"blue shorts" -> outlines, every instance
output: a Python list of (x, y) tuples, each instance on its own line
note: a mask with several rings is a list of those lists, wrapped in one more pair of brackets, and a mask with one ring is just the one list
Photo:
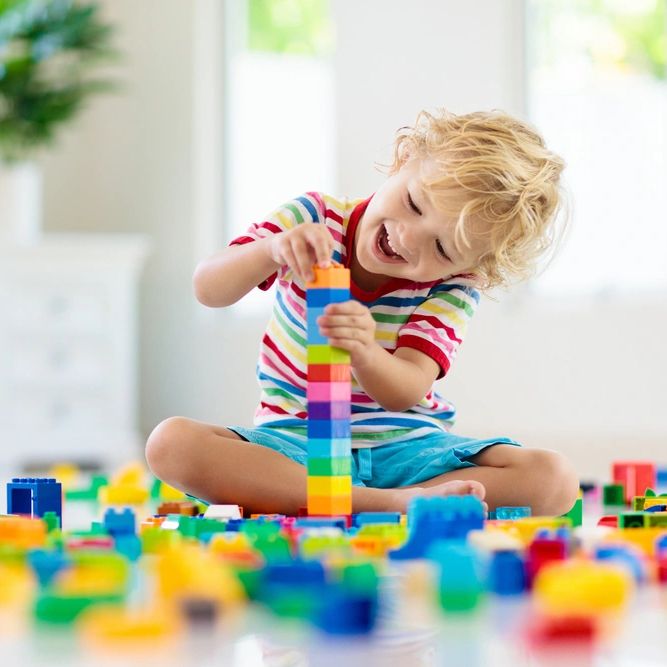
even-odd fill
[[(435, 431), (432, 435), (410, 441), (398, 442), (352, 450), (352, 485), (379, 488), (394, 488), (422, 483), (446, 472), (476, 465), (469, 459), (487, 447), (497, 444), (521, 445), (506, 437), (493, 438), (482, 440), (464, 437), (441, 431)], [(307, 462), (307, 451), (303, 438), (297, 438), (286, 430), (272, 427), (256, 427), (250, 428), (233, 426), (228, 428), (249, 442), (270, 448), (305, 466)]]

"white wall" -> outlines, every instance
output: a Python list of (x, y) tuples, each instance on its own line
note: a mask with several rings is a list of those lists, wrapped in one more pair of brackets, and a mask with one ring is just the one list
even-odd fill
[[(249, 423), (257, 398), (254, 369), (263, 322), (256, 319), (241, 320), (234, 312), (206, 312), (192, 297), (189, 279), (203, 239), (216, 237), (202, 229), (201, 192), (192, 186), (193, 168), (202, 169), (193, 142), (208, 133), (192, 124), (202, 116), (193, 111), (193, 73), (197, 72), (194, 4), (175, 0), (105, 0), (106, 12), (120, 25), (119, 46), (126, 55), (121, 71), (127, 92), (98, 102), (45, 163), (47, 228), (52, 229), (139, 231), (151, 234), (155, 248), (142, 285), (141, 420), (145, 431), (167, 415), (184, 414), (221, 423)], [(571, 454), (584, 475), (606, 476), (610, 459), (634, 456), (660, 458), (667, 435), (662, 404), (667, 395), (664, 373), (666, 354), (658, 335), (667, 329), (667, 304), (662, 300), (546, 302), (524, 290), (497, 303), (485, 302), (442, 389), (460, 408), (459, 432), (480, 435), (499, 433), (525, 438), (526, 444), (556, 446)], [(387, 159), (394, 130), (413, 120), (421, 107), (446, 106), (457, 112), (495, 107), (523, 114), (522, 1), (389, 0), (333, 1), (337, 20), (338, 144), (339, 194), (368, 195), (381, 180), (372, 162)]]

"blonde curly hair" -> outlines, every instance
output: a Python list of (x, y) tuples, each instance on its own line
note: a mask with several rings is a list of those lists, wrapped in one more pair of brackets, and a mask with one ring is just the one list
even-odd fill
[(389, 167), (389, 173), (394, 174), (411, 158), (425, 159), (422, 174), (424, 189), (438, 208), (456, 216), (456, 241), (470, 247), (472, 239), (480, 239), (486, 249), (473, 270), (480, 280), (480, 288), (487, 289), (524, 279), (533, 274), (538, 260), (549, 249), (554, 247), (562, 229), (557, 229), (555, 220), (564, 200), (559, 181), (565, 163), (559, 156), (547, 149), (541, 135), (527, 124), (500, 111), (480, 112), (457, 115), (440, 108), (434, 114), (424, 110), (419, 114), (414, 125), (399, 129), (395, 140), (393, 162)]

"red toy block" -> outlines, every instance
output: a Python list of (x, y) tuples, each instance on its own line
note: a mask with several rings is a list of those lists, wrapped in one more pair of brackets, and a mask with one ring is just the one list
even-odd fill
[(613, 463), (612, 472), (613, 482), (624, 486), (626, 502), (630, 503), (634, 496), (643, 496), (647, 488), (655, 489), (656, 483), (656, 475), (655, 464), (651, 462), (641, 461), (618, 461)]
[(618, 528), (618, 515), (607, 515), (600, 518), (597, 523), (598, 526), (606, 526), (614, 528)]
[(565, 540), (561, 539), (539, 538), (533, 540), (528, 548), (526, 565), (529, 581), (532, 582), (539, 571), (543, 566), (551, 562), (565, 560), (567, 557), (567, 544)]

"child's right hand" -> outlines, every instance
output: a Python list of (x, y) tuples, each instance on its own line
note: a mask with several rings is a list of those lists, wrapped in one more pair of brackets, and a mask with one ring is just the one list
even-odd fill
[(289, 230), (274, 235), (269, 246), (269, 252), (272, 259), (281, 266), (286, 265), (290, 267), (297, 278), (304, 282), (314, 279), (312, 268), (314, 264), (318, 264), (322, 269), (328, 267), (331, 263), (331, 258), (334, 248), (334, 240), (325, 224), (305, 222)]

